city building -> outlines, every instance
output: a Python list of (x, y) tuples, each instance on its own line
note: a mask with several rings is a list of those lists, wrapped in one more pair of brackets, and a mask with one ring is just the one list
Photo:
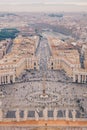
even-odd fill
[(3, 57), (4, 58), (0, 60), (0, 84), (14, 83), (15, 81), (24, 70), (29, 69), (29, 70), (31, 69), (38, 70), (39, 68), (38, 62), (39, 60), (35, 55), (35, 53), (38, 43), (39, 38), (35, 36), (33, 37), (26, 37), (18, 36), (18, 37), (14, 39), (13, 44), (14, 42), (12, 49), (10, 53), (7, 54)]
[(49, 36), (47, 37), (48, 41), (52, 54), (52, 55), (48, 61), (48, 68), (52, 70), (64, 70), (67, 76), (71, 78), (73, 78), (73, 82), (82, 83), (87, 83), (87, 52), (86, 49), (84, 55), (85, 59), (84, 62), (85, 66), (86, 67), (82, 69), (81, 66), (80, 59), (80, 55), (75, 45), (71, 44), (69, 44), (59, 39), (54, 37)]

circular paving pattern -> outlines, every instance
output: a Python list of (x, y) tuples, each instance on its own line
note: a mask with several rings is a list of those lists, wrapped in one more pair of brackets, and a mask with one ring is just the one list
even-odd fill
[(35, 92), (28, 95), (26, 97), (30, 103), (31, 101), (32, 103), (32, 98), (33, 100), (33, 102), (43, 104), (46, 103), (50, 103), (59, 101), (61, 98), (61, 96), (57, 93), (52, 93), (47, 91), (44, 96), (43, 93), (41, 95), (41, 91), (39, 92)]

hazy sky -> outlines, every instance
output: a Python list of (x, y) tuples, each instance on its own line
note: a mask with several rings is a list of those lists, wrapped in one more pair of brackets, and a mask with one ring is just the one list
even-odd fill
[(87, 4), (87, 0), (0, 0), (0, 3), (14, 3), (12, 4), (17, 3), (22, 3), (20, 4), (25, 3), (66, 3), (64, 4), (69, 3), (73, 3), (80, 4), (78, 3)]
[[(0, 11), (86, 11), (87, 13), (87, 0), (0, 0)], [(41, 4), (42, 2), (42, 5), (35, 5), (35, 3), (39, 3)], [(34, 5), (29, 5), (33, 3), (34, 3)], [(55, 4), (57, 5), (54, 5)]]

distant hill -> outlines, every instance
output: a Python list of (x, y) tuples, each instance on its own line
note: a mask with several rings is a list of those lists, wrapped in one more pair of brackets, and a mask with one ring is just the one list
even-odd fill
[(50, 17), (59, 17), (59, 18), (64, 16), (62, 15), (64, 14), (49, 14)]
[(18, 16), (16, 14), (12, 13), (0, 13), (0, 17), (11, 16)]

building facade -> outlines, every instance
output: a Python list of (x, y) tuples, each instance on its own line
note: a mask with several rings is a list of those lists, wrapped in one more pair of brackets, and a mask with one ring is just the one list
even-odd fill
[(14, 39), (13, 44), (14, 42), (12, 49), (10, 53), (6, 54), (3, 58), (3, 59), (0, 60), (0, 84), (3, 84), (14, 83), (16, 78), (18, 78), (23, 71), (27, 69), (30, 69), (28, 70), (33, 69), (37, 70), (39, 69), (39, 65), (38, 64), (39, 60), (35, 55), (35, 51), (37, 47), (39, 38), (35, 36), (36, 37), (26, 37), (18, 36), (18, 37)]
[(81, 68), (80, 57), (80, 55), (76, 47), (76, 46), (73, 45), (65, 42), (57, 38), (51, 37), (49, 36), (47, 37), (50, 49), (51, 49), (52, 55), (49, 59), (48, 62), (48, 69), (53, 70), (64, 70), (67, 76), (71, 78), (73, 78), (73, 82), (82, 83), (87, 83), (87, 50), (85, 50), (84, 55), (85, 59), (84, 60), (84, 64), (85, 68)]

